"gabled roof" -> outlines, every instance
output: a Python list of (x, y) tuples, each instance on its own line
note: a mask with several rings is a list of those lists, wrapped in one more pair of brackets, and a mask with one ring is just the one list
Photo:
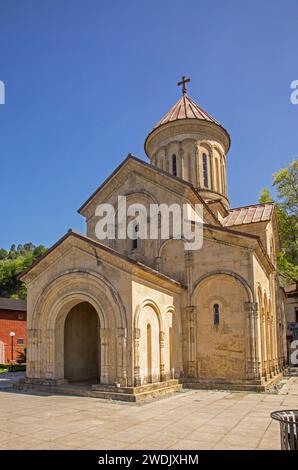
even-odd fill
[(230, 209), (228, 216), (223, 220), (224, 227), (229, 227), (242, 225), (254, 223), (259, 222), (269, 221), (271, 219), (274, 209), (273, 203), (266, 203), (262, 204), (259, 204)]
[[(110, 247), (70, 229), (63, 237), (59, 239), (56, 243), (37, 259), (24, 271), (18, 276), (18, 279), (25, 282), (31, 279), (27, 275), (32, 271), (37, 271), (37, 275), (44, 271), (43, 262), (45, 260), (65, 242), (72, 237), (85, 243), (94, 249), (98, 249), (101, 255), (96, 254), (96, 258), (100, 260), (110, 259), (105, 256), (111, 254), (114, 266), (126, 266), (132, 274), (138, 274), (139, 270), (142, 272), (142, 277), (149, 279), (154, 279), (158, 280), (160, 286), (166, 287), (171, 285), (172, 288), (185, 289), (185, 285), (167, 275), (162, 273), (147, 265), (129, 257), (111, 248)], [(242, 238), (243, 237), (251, 240), (257, 243), (256, 251), (258, 251), (265, 261), (270, 270), (274, 269), (269, 257), (257, 235), (249, 234), (229, 229), (208, 224), (204, 224), (204, 228), (208, 230), (216, 231)]]
[(91, 195), (83, 205), (78, 209), (78, 213), (83, 214), (84, 210), (87, 206), (93, 199), (109, 182), (114, 176), (118, 174), (121, 169), (129, 162), (136, 162), (146, 167), (152, 171), (160, 174), (172, 180), (174, 180), (187, 187), (194, 192), (197, 198), (207, 211), (214, 221), (216, 225), (220, 225), (220, 223), (213, 212), (203, 199), (198, 190), (189, 182), (173, 175), (142, 160), (136, 157), (131, 154), (129, 154), (108, 177)]
[(165, 281), (164, 282), (183, 289), (185, 287), (178, 281), (154, 269), (115, 250), (110, 247), (70, 229), (69, 229), (67, 233), (62, 237), (50, 248), (38, 258), (25, 270), (17, 278), (22, 281), (26, 281), (26, 275), (32, 271), (60, 246), (68, 239), (72, 237), (86, 243), (91, 246), (111, 255), (116, 263), (122, 261), (121, 260), (135, 272), (135, 269), (140, 269), (144, 274), (153, 275), (159, 278), (159, 282)]
[(207, 224), (204, 224), (204, 228), (236, 236), (236, 237), (239, 236), (241, 238), (254, 240), (257, 244), (257, 249), (256, 251), (262, 256), (266, 263), (268, 268), (272, 271), (275, 269), (269, 256), (259, 236), (254, 234), (243, 232), (245, 231), (234, 230), (230, 228), (215, 226)]
[(154, 127), (154, 129), (164, 124), (174, 121), (184, 119), (196, 119), (209, 121), (220, 125), (220, 123), (216, 120), (208, 113), (204, 110), (196, 103), (186, 94), (185, 94), (179, 98), (179, 99), (174, 105), (162, 118)]

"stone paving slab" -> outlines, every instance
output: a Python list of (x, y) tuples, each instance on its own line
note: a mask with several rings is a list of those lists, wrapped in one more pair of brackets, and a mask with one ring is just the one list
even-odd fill
[(279, 424), (270, 418), (270, 413), (278, 409), (289, 409), (298, 408), (298, 377), (293, 377), (286, 380), (279, 394), (198, 390), (191, 390), (165, 399), (140, 406), (127, 403), (109, 402), (87, 397), (61, 396), (38, 393), (22, 393), (0, 385), (0, 449), (94, 449), (98, 450), (113, 449), (189, 449), (193, 450), (212, 449), (280, 449)]

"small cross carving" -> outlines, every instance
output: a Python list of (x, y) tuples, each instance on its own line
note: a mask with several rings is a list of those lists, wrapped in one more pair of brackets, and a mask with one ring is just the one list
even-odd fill
[(184, 96), (187, 92), (186, 83), (190, 82), (191, 81), (190, 78), (186, 78), (186, 76), (182, 76), (182, 81), (178, 82), (177, 86), (181, 86), (182, 84), (182, 93)]

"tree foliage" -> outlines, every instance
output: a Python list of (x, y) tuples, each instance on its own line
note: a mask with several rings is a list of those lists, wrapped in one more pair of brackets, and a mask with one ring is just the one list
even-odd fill
[(26, 299), (27, 294), (25, 285), (17, 277), (27, 268), (42, 254), (47, 250), (43, 245), (36, 246), (31, 243), (27, 243), (23, 245), (17, 245), (13, 244), (9, 250), (2, 248), (0, 250), (0, 297), (8, 297), (18, 299)]
[(274, 202), (276, 207), (277, 219), (281, 248), (278, 258), (279, 271), (285, 282), (298, 282), (298, 159), (294, 159), (289, 165), (273, 175), (273, 186), (276, 190), (278, 198), (274, 201), (268, 188), (264, 188), (261, 193), (260, 202)]

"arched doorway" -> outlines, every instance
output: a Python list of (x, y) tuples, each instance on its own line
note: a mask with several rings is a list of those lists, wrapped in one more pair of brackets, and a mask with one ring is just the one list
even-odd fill
[(100, 376), (100, 327), (98, 315), (94, 307), (89, 302), (81, 302), (73, 307), (67, 315), (64, 327), (64, 375), (66, 380), (73, 381), (96, 380), (98, 383)]

